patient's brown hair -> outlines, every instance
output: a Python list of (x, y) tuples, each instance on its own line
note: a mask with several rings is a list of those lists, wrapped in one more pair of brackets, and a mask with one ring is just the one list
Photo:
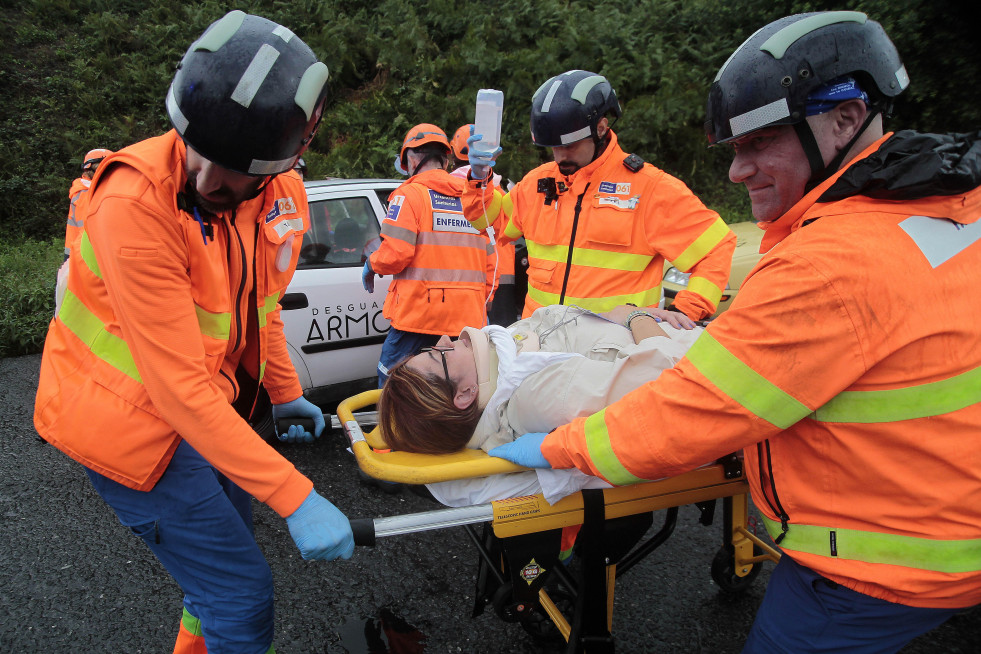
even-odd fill
[(384, 440), (393, 450), (430, 454), (444, 454), (460, 451), (470, 439), (481, 414), (476, 401), (464, 409), (457, 408), (453, 401), (455, 390), (441, 375), (421, 373), (406, 367), (407, 358), (392, 368), (378, 403), (379, 429)]

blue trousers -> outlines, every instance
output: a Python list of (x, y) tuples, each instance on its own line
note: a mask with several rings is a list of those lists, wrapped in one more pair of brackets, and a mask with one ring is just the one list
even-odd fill
[(962, 609), (940, 609), (912, 607), (871, 597), (835, 584), (784, 555), (773, 571), (767, 586), (765, 596), (743, 650), (743, 654), (795, 654), (829, 652), (848, 652), (852, 654), (875, 654), (896, 652), (914, 638), (940, 625)]
[(388, 370), (403, 359), (419, 353), (421, 348), (434, 346), (441, 336), (440, 335), (424, 334), (402, 331), (391, 326), (384, 342), (378, 365), (378, 387), (382, 388), (388, 378)]
[(167, 469), (154, 488), (146, 492), (130, 489), (91, 470), (86, 470), (97, 492), (113, 508), (121, 523), (143, 540), (185, 592), (184, 606), (190, 614), (199, 619), (209, 654), (264, 654), (273, 643), (274, 621), (273, 585), (271, 571), (255, 541), (252, 529), (251, 497), (217, 471), (187, 443), (181, 441)]

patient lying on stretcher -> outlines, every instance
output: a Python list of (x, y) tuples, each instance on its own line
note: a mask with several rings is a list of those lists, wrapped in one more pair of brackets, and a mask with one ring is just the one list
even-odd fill
[[(578, 417), (591, 415), (651, 380), (680, 360), (702, 330), (681, 314), (662, 310), (648, 310), (655, 317), (639, 316), (632, 318), (629, 329), (623, 324), (635, 307), (619, 307), (605, 314), (597, 314), (572, 306), (551, 306), (538, 309), (533, 315), (508, 327), (465, 328), (456, 341), (444, 336), (437, 345), (393, 367), (377, 408), (382, 438), (395, 450), (434, 454), (452, 453), (465, 447), (488, 450), (528, 432), (547, 432)], [(605, 482), (572, 470), (546, 470), (430, 484), (429, 489), (439, 501), (452, 507), (479, 503), (501, 498), (543, 492), (550, 502), (583, 488), (608, 486)]]

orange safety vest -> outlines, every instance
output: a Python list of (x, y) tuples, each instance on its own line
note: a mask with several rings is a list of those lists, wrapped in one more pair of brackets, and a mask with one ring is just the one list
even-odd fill
[(293, 171), (271, 179), (259, 196), (209, 220), (182, 208), (186, 158), (184, 144), (173, 131), (110, 155), (99, 168), (77, 211), (85, 218), (85, 231), (71, 246), (67, 290), (58, 314), (50, 325), (44, 349), (34, 419), (40, 436), (82, 464), (132, 489), (149, 490), (162, 475), (182, 438), (228, 478), (282, 515), (292, 513), (309, 492), (313, 484), (261, 439), (240, 415), (251, 412), (260, 379), (275, 404), (299, 398), (302, 390), (288, 355), (277, 303), (292, 275), (308, 220), (306, 196), (298, 176)]
[[(618, 305), (656, 306), (660, 302), (664, 260), (672, 261), (679, 270), (692, 273), (687, 289), (679, 293), (673, 305), (695, 320), (713, 315), (727, 283), (736, 237), (716, 213), (706, 208), (684, 183), (636, 157), (627, 157), (611, 130), (609, 143), (598, 159), (566, 178), (552, 161), (528, 173), (508, 194), (514, 210), (503, 236), (512, 241), (524, 235), (529, 252), (528, 289), (523, 315), (527, 317), (540, 306), (557, 304), (576, 305), (595, 311), (606, 311)], [(471, 205), (474, 186), (468, 185), (468, 216)]]
[(493, 251), (487, 236), (474, 229), (463, 215), (461, 199), (464, 181), (442, 170), (427, 170), (408, 179), (389, 196), (389, 210), (381, 227), (382, 245), (370, 257), (372, 269), (379, 275), (394, 275), (382, 312), (395, 328), (409, 332), (444, 335), (458, 333), (464, 327), (486, 325), (486, 301), (493, 285), (494, 266)]
[(91, 180), (80, 177), (73, 180), (69, 192), (70, 205), (67, 220), (65, 246), (65, 253), (66, 257), (69, 255), (71, 243), (76, 239), (81, 232), (84, 226), (81, 217), (76, 214), (76, 206), (83, 193), (87, 192), (91, 184)]
[[(546, 438), (542, 451), (554, 467), (576, 467), (619, 484), (677, 474), (742, 448), (754, 502), (784, 553), (829, 579), (870, 596), (919, 607), (967, 607), (981, 602), (981, 309), (975, 298), (981, 261), (981, 188), (923, 198), (878, 200), (849, 191), (851, 196), (830, 200), (841, 171), (806, 196), (767, 230), (763, 248), (771, 247), (747, 279), (734, 305), (714, 321), (675, 368), (603, 411), (560, 428)], [(887, 140), (889, 134), (855, 159), (868, 157)], [(942, 317), (922, 307), (943, 306)]]

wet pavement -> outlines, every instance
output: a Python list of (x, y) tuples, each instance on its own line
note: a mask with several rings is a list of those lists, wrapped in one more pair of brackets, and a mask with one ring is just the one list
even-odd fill
[[(0, 359), (3, 398), (0, 424), (0, 652), (104, 652), (171, 652), (181, 612), (181, 591), (140, 541), (123, 528), (91, 487), (80, 466), (37, 438), (31, 419), (40, 356)], [(262, 504), (255, 503), (256, 538), (271, 566), (276, 586), (276, 647), (279, 654), (417, 652), (513, 653), (562, 652), (563, 646), (535, 641), (517, 624), (504, 622), (490, 610), (471, 620), (477, 564), (475, 549), (461, 527), (381, 539), (374, 548), (358, 548), (350, 562), (303, 562), (289, 535), (284, 521)], [(763, 594), (771, 563), (745, 594), (734, 598), (720, 593), (710, 576), (710, 566), (721, 539), (720, 525), (701, 526), (697, 509), (682, 506), (676, 530), (667, 543), (617, 580), (613, 630), (618, 654), (657, 652), (720, 654), (739, 651)], [(277, 445), (278, 450), (314, 481), (317, 490), (353, 518), (395, 515), (439, 508), (429, 500), (406, 491), (391, 495), (361, 484), (342, 434), (334, 431), (312, 445)], [(974, 653), (981, 633), (981, 609), (974, 608), (905, 647), (903, 654)]]

